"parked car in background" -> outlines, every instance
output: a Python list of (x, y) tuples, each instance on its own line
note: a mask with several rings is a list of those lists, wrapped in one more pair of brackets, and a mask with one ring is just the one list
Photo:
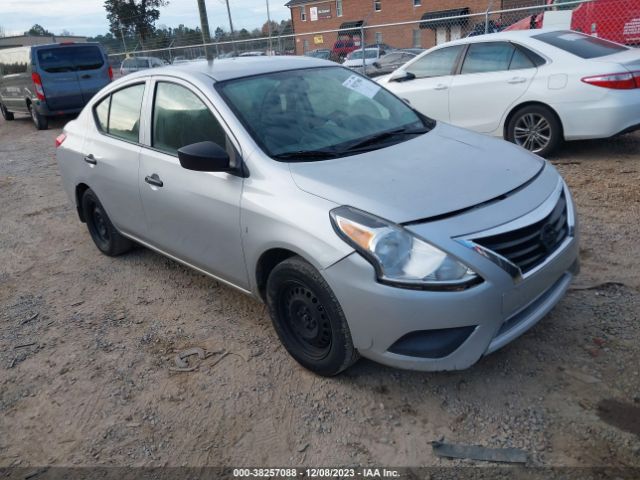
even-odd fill
[(142, 56), (140, 57), (129, 57), (124, 59), (120, 67), (120, 71), (121, 75), (125, 75), (142, 70), (150, 68), (156, 68), (164, 66), (165, 62), (161, 58), (153, 57)]
[[(573, 10), (571, 13), (570, 29), (631, 46), (640, 46), (640, 0), (627, 0), (623, 3), (619, 0), (594, 0), (576, 5), (563, 5), (568, 0), (546, 0), (546, 4), (560, 10)], [(539, 29), (544, 27), (545, 12), (541, 12), (526, 17), (504, 29), (509, 31), (518, 30)]]
[(331, 50), (330, 59), (335, 62), (342, 63), (349, 53), (357, 49), (361, 49), (362, 43), (360, 33), (351, 33), (347, 34), (340, 34), (338, 37)]
[(310, 57), (328, 60), (329, 58), (330, 60), (331, 50), (327, 49), (315, 49), (317, 50), (312, 50), (305, 53), (305, 55)]
[(640, 50), (579, 33), (565, 30), (531, 30), (504, 32), (473, 37), (450, 42), (427, 51), (389, 75), (379, 80), (384, 86), (430, 117), (480, 132), (504, 138), (542, 156), (548, 155), (564, 140), (606, 138), (640, 128)]
[(423, 52), (427, 50), (423, 48), (404, 48), (406, 49), (401, 49), (401, 51), (410, 53), (414, 55), (418, 55), (423, 53)]
[(373, 77), (390, 73), (406, 63), (416, 57), (416, 54), (405, 50), (395, 50), (382, 56), (371, 64), (366, 66), (365, 72), (369, 77)]
[(175, 56), (173, 59), (172, 64), (180, 64), (187, 63), (190, 61), (184, 56)]
[(578, 224), (571, 193), (553, 165), (517, 147), (425, 117), (379, 85), (341, 66), (315, 58), (282, 56), (203, 62), (131, 74), (99, 93), (76, 121), (69, 122), (57, 140), (57, 158), (65, 190), (99, 251), (112, 257), (128, 251), (136, 241), (265, 302), (282, 345), (301, 365), (321, 375), (335, 375), (353, 364), (360, 355), (390, 366), (420, 370), (464, 369), (518, 337), (540, 320), (560, 301), (578, 270)]
[(15, 113), (30, 114), (37, 129), (41, 130), (48, 129), (48, 117), (78, 113), (95, 93), (111, 82), (113, 75), (107, 56), (102, 46), (96, 43), (62, 43), (0, 49), (0, 110), (5, 120), (12, 121)]
[(344, 66), (363, 73), (363, 64), (365, 70), (368, 70), (373, 64), (381, 59), (386, 53), (386, 51), (376, 47), (355, 50), (348, 54), (343, 64)]
[(240, 57), (249, 57), (264, 56), (267, 54), (263, 51), (246, 51), (248, 52), (243, 52), (238, 55)]

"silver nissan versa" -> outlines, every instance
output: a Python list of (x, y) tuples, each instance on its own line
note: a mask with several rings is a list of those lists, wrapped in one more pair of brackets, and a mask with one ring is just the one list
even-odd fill
[(335, 375), (363, 356), (387, 365), (418, 370), (461, 370), (508, 343), (538, 322), (562, 297), (578, 268), (578, 237), (576, 212), (568, 187), (551, 164), (517, 146), (428, 119), (382, 87), (352, 71), (323, 60), (306, 57), (235, 58), (148, 70), (129, 75), (102, 89), (57, 139), (57, 156), (65, 188), (98, 249), (110, 256), (124, 253), (137, 242), (237, 288), (267, 303), (277, 334), (289, 353), (303, 366), (322, 375)]

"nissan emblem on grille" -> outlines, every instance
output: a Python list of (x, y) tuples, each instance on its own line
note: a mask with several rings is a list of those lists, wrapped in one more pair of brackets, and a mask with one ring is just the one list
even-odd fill
[(557, 232), (553, 225), (554, 224), (549, 223), (545, 224), (541, 230), (539, 238), (541, 244), (547, 252), (551, 251), (555, 247)]

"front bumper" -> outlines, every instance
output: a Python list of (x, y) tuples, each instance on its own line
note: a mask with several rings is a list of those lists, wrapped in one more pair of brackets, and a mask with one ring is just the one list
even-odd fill
[[(340, 302), (348, 322), (354, 344), (362, 356), (383, 364), (400, 368), (427, 371), (464, 369), (476, 363), (481, 357), (502, 347), (532, 327), (560, 301), (579, 268), (577, 225), (574, 225), (573, 233), (541, 266), (517, 281), (507, 272), (497, 267), (492, 270), (482, 267), (480, 257), (476, 265), (467, 258), (465, 262), (482, 273), (485, 282), (463, 291), (429, 291), (398, 288), (378, 283), (373, 266), (356, 252), (352, 254), (324, 271), (325, 277)], [(474, 327), (466, 330), (472, 332), (453, 351), (439, 358), (403, 355), (390, 351), (399, 340), (416, 332), (444, 329), (453, 329), (458, 327)], [(572, 212), (574, 207), (569, 196)]]

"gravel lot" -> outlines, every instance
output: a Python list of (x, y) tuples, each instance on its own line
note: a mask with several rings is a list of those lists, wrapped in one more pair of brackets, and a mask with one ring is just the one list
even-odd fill
[[(263, 305), (142, 247), (116, 260), (100, 254), (64, 194), (54, 155), (53, 142), (65, 121), (54, 121), (49, 131), (37, 132), (27, 117), (0, 123), (0, 466), (69, 465), (203, 466), (368, 465), (423, 466), (475, 465), (474, 461), (441, 459), (434, 455), (429, 442), (443, 438), (449, 442), (526, 449), (532, 466), (640, 466), (640, 141), (638, 133), (610, 140), (567, 144), (553, 159), (574, 191), (582, 226), (582, 272), (571, 291), (556, 309), (527, 334), (464, 372), (421, 373), (392, 370), (364, 360), (336, 379), (322, 379), (300, 368), (280, 346)], [(172, 372), (174, 352), (197, 346), (211, 352), (226, 350), (230, 355), (213, 354), (193, 372)]]

